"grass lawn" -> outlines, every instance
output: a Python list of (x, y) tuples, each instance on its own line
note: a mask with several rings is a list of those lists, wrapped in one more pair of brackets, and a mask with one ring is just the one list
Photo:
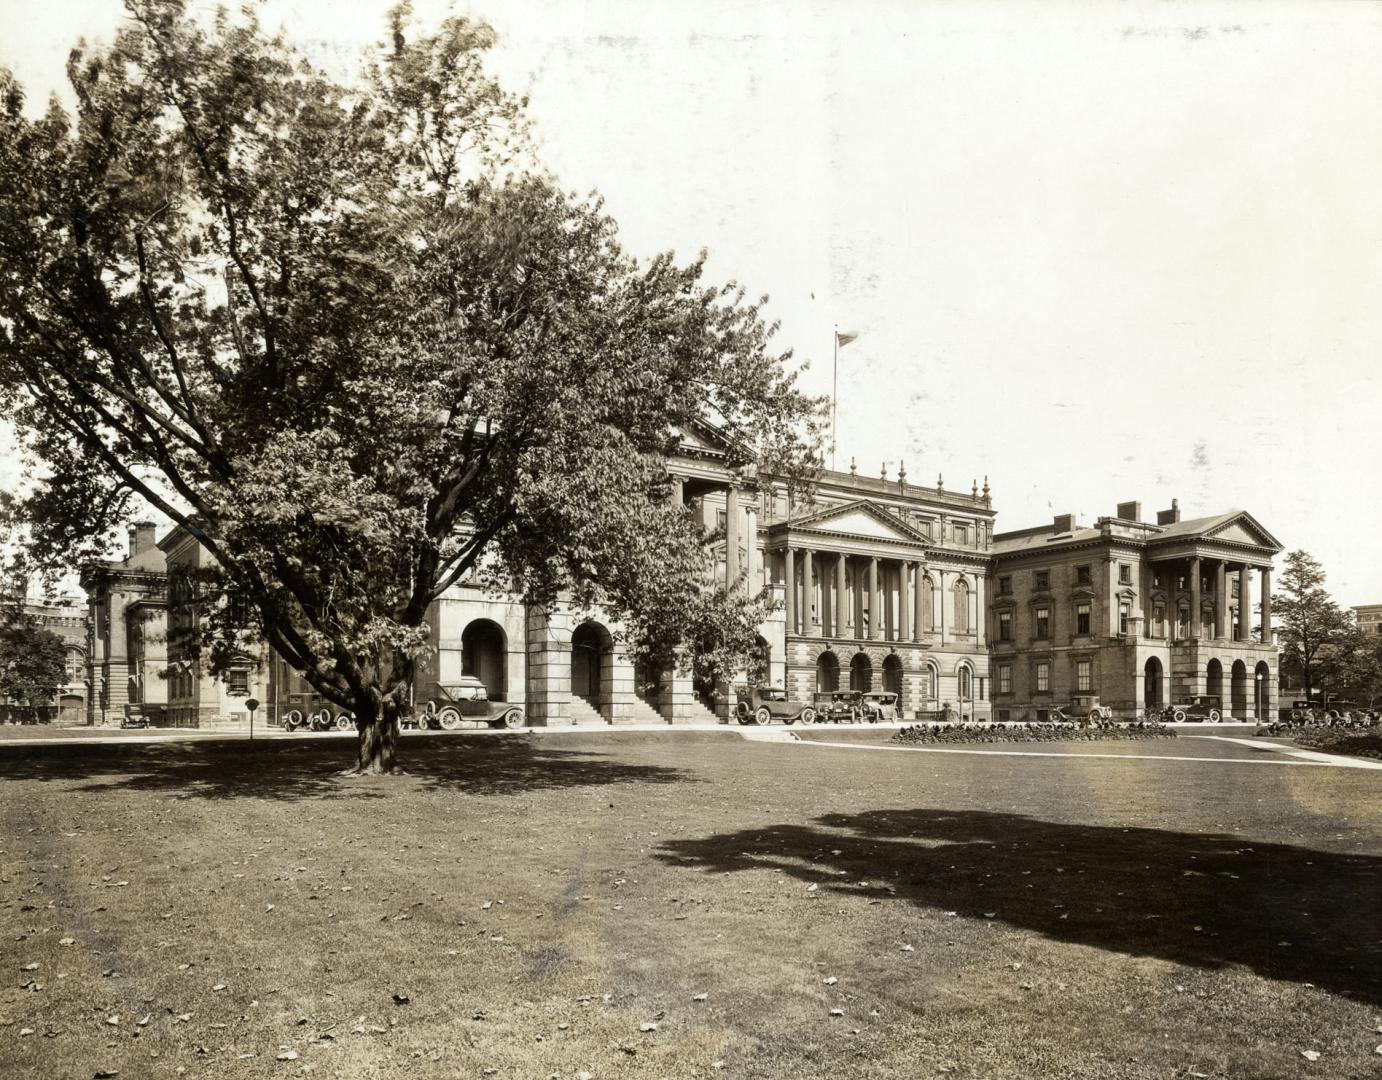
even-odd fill
[(1120, 744), (1129, 757), (1046, 757), (1002, 752), (949, 754), (744, 742), (731, 733), (593, 733), (507, 736), (413, 735), (403, 741), (409, 777), (345, 779), (335, 775), (353, 753), (349, 740), (207, 741), (118, 745), (0, 746), (0, 1077), (233, 1077), (806, 1077), (1379, 1077), (1382, 1066), (1382, 771), (1257, 763), (1271, 754), (1202, 738)]

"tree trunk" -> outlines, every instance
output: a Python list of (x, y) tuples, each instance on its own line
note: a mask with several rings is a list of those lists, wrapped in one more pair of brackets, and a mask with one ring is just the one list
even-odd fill
[(382, 775), (396, 772), (396, 753), (399, 731), (399, 711), (396, 704), (371, 700), (367, 708), (357, 708), (355, 712), (358, 732), (358, 751), (356, 768), (350, 771), (352, 775)]

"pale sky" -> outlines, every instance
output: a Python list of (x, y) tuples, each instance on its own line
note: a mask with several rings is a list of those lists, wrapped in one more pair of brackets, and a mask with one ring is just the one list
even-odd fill
[[(1186, 517), (1247, 508), (1289, 549), (1303, 546), (1324, 561), (1335, 596), (1347, 605), (1382, 601), (1382, 372), (1382, 4), (1304, 0), (1286, 2), (968, 3), (796, 0), (456, 0), (455, 9), (487, 17), (503, 38), (494, 66), (511, 89), (527, 91), (547, 162), (570, 188), (602, 191), (633, 252), (709, 250), (711, 274), (769, 294), (783, 342), (812, 363), (808, 387), (830, 392), (832, 325), (861, 333), (840, 355), (840, 467), (854, 455), (865, 474), (905, 461), (910, 480), (965, 490), (988, 475), (1001, 529), (1025, 527), (1073, 510), (1088, 522), (1135, 498), (1148, 518), (1177, 496)], [(0, 0), (0, 56), (39, 101), (61, 83), (65, 53), (78, 35), (105, 36), (122, 15), (118, 0)], [(362, 42), (381, 36), (387, 0), (274, 0), (266, 10), (320, 62), (343, 68)], [(442, 0), (416, 0), (422, 16), (442, 11)]]

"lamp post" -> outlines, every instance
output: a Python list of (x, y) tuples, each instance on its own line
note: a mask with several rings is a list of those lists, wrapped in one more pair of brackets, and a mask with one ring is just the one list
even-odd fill
[(254, 735), (254, 721), (255, 713), (259, 705), (258, 699), (252, 698), (246, 698), (245, 705), (249, 713), (250, 721), (250, 741), (253, 741)]

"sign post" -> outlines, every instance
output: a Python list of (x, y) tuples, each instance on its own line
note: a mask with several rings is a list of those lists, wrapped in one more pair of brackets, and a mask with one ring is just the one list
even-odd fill
[(247, 698), (245, 704), (250, 716), (250, 741), (253, 741), (254, 733), (254, 719), (255, 713), (259, 705), (257, 699), (251, 698)]

